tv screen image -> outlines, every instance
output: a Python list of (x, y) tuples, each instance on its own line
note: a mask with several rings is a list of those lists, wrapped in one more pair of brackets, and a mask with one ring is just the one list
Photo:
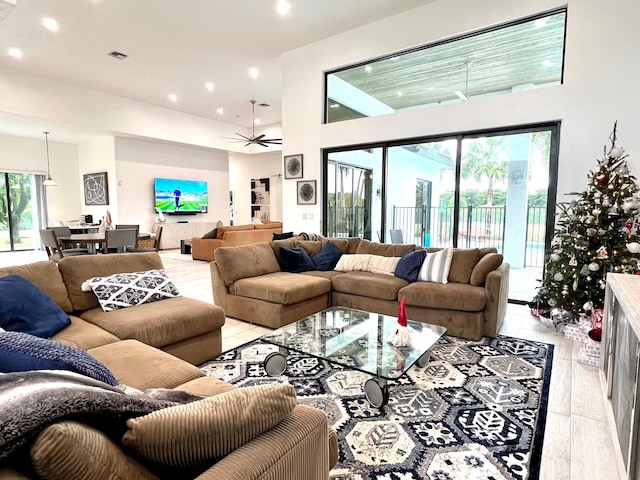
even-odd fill
[(208, 210), (208, 202), (207, 181), (201, 181), (157, 178), (154, 180), (155, 200), (155, 209), (165, 213), (206, 213)]

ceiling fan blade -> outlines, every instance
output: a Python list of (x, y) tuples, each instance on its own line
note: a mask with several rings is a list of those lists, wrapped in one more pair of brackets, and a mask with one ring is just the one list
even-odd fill
[(260, 135), (254, 138), (254, 141), (261, 141), (261, 140), (265, 135), (266, 134), (261, 134), (263, 135)]

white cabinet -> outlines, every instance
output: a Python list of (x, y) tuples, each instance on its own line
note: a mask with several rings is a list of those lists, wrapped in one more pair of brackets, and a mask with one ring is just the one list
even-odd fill
[(180, 241), (184, 239), (190, 239), (194, 237), (202, 237), (203, 235), (216, 227), (216, 222), (187, 222), (183, 223), (174, 223), (154, 224), (154, 232), (156, 232), (159, 225), (163, 227), (160, 243), (160, 250), (180, 248)]
[(608, 273), (607, 280), (603, 326), (603, 354), (600, 359), (607, 383), (607, 395), (614, 418), (617, 437), (629, 480), (640, 480), (640, 457), (638, 437), (639, 432), (640, 408), (638, 381), (640, 362), (640, 276), (634, 275)]

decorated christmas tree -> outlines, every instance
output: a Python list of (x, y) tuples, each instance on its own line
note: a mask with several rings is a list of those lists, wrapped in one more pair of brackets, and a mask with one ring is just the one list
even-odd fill
[(572, 201), (558, 204), (556, 227), (541, 284), (530, 306), (541, 313), (550, 311), (565, 320), (573, 320), (582, 314), (590, 315), (594, 309), (603, 309), (607, 272), (639, 273), (640, 247), (638, 240), (638, 219), (636, 215), (640, 206), (640, 201), (634, 196), (638, 190), (634, 178), (628, 170), (624, 149), (616, 145), (616, 123), (609, 138), (611, 144), (608, 149), (605, 145), (603, 158), (598, 160), (597, 168), (589, 173), (586, 192), (576, 193)]

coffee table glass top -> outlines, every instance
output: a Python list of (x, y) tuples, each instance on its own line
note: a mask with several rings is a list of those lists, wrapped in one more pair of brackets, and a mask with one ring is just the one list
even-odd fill
[(407, 321), (411, 332), (412, 345), (405, 347), (395, 347), (388, 343), (388, 339), (398, 326), (396, 317), (340, 307), (333, 307), (283, 327), (261, 337), (263, 341), (297, 352), (325, 359), (333, 363), (365, 372), (384, 379), (395, 379), (401, 376), (421, 357), (429, 352), (438, 339), (446, 333), (447, 328), (414, 321)]

